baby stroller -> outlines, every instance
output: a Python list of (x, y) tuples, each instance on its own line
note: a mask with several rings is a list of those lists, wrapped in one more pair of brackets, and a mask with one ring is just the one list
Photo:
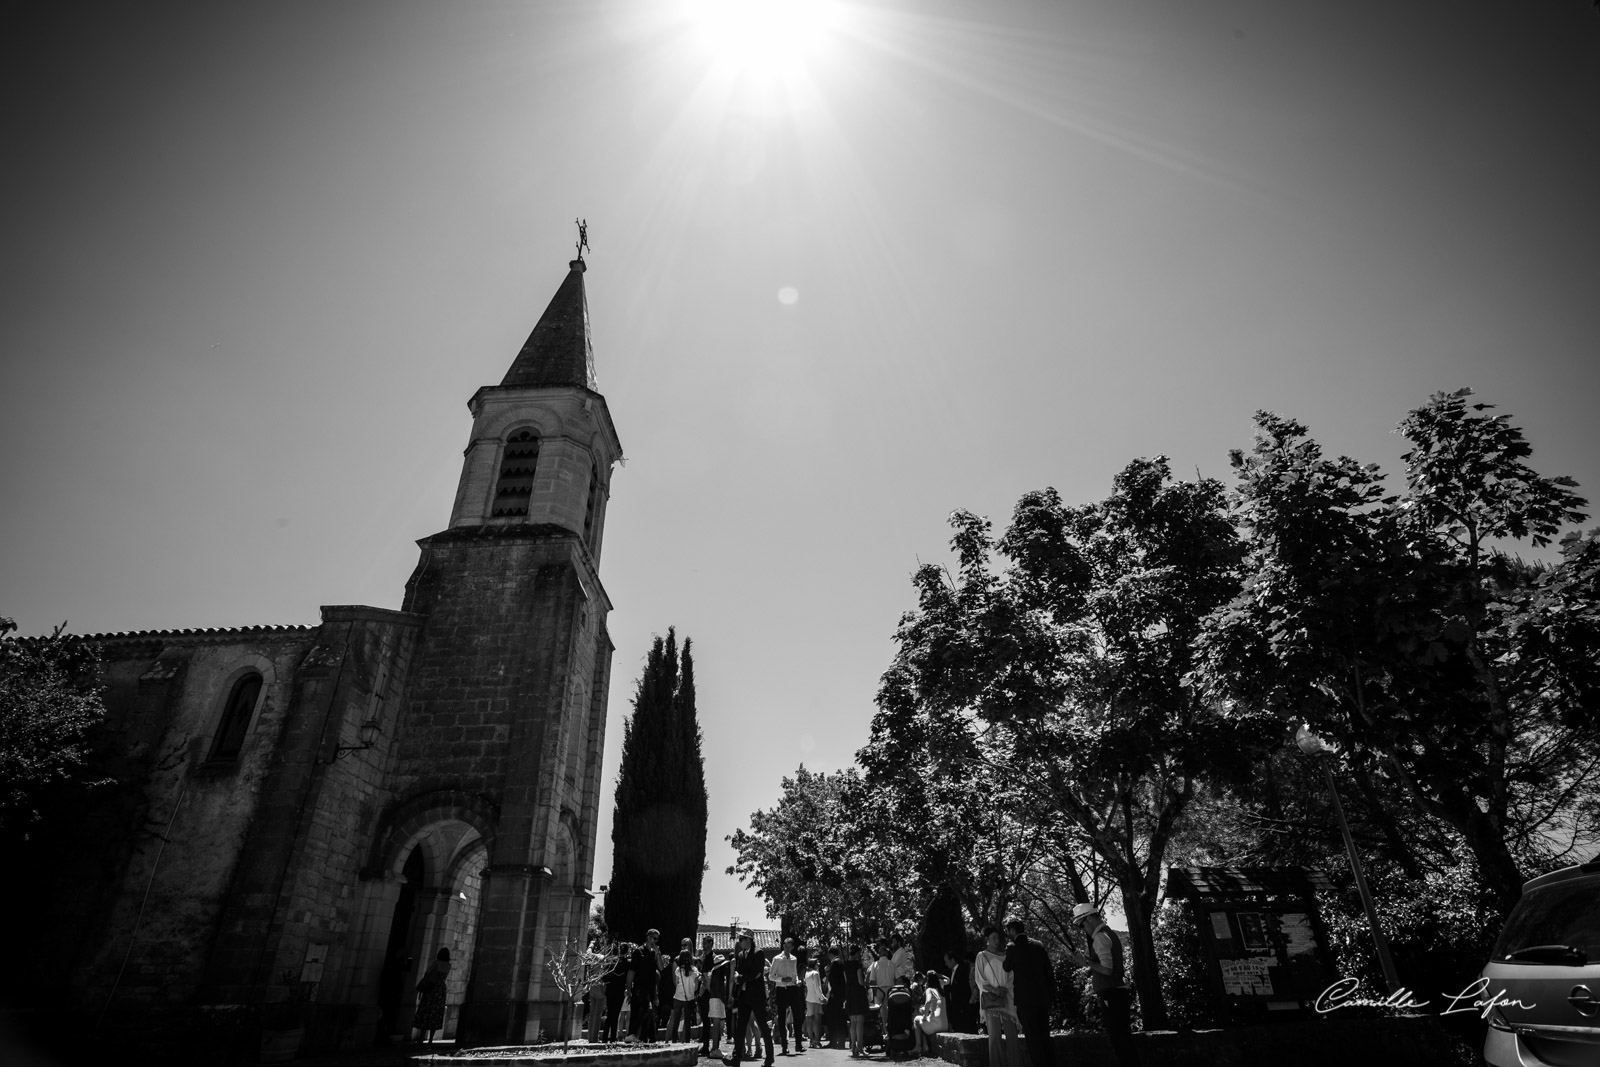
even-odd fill
[(884, 1047), (884, 1043), (880, 1021), (880, 1011), (874, 1006), (864, 1015), (864, 1021), (862, 1039), (863, 1052), (870, 1055), (873, 1051)]
[(911, 1056), (915, 1052), (917, 1043), (914, 1032), (915, 1003), (910, 991), (905, 986), (897, 986), (889, 993), (887, 1004), (888, 1032), (885, 1036), (885, 1052), (890, 1059), (897, 1060)]

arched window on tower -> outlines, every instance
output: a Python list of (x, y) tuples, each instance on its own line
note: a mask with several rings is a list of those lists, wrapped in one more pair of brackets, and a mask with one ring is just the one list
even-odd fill
[(583, 530), (584, 542), (592, 553), (595, 549), (595, 529), (599, 519), (599, 514), (604, 498), (604, 487), (599, 466), (595, 464), (592, 469)]
[(539, 437), (531, 430), (522, 430), (509, 437), (505, 445), (491, 513), (493, 517), (515, 517), (528, 515), (539, 449)]
[(262, 685), (262, 675), (250, 673), (239, 679), (234, 685), (217, 728), (208, 760), (212, 762), (232, 762), (236, 760), (242, 748)]

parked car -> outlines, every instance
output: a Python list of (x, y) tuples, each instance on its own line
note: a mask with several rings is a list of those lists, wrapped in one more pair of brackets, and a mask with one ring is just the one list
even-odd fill
[(1600, 1064), (1600, 859), (1552, 872), (1525, 883), (1520, 900), (1507, 918), (1492, 955), (1481, 976), (1477, 1004), (1489, 1024), (1484, 1050), (1484, 1060), (1496, 1067), (1593, 1067)]

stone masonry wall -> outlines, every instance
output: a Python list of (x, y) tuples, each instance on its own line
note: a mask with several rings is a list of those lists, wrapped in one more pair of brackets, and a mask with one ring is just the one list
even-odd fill
[[(305, 801), (293, 867), (286, 876), (278, 898), (274, 975), (290, 971), (318, 984), (314, 999), (320, 1003), (339, 1002), (357, 981), (354, 971), (359, 948), (353, 936), (358, 916), (358, 878), (383, 807), (391, 795), (386, 779), (397, 757), (399, 705), (422, 619), (368, 608), (324, 608), (325, 628), (344, 627), (347, 637), (343, 670), (317, 752), (311, 789)], [(362, 722), (374, 717), (382, 728), (373, 747), (334, 755), (338, 746), (358, 746)]]
[[(558, 845), (583, 820), (586, 780), (588, 760), (598, 641), (608, 604), (578, 537), (551, 525), (504, 525), (452, 529), (422, 541), (423, 557), (407, 590), (406, 609), (428, 617), (408, 689), (394, 783), (399, 801), (456, 791), (476, 795), (499, 813), (485, 880), (467, 1026), (475, 1041), (501, 1034), (518, 1041), (539, 1022), (528, 1015), (530, 1005), (544, 999), (542, 953), (547, 938), (566, 936), (576, 889), (571, 872), (563, 885), (550, 884), (557, 867), (573, 872), (574, 861), (558, 862)], [(548, 928), (551, 915), (562, 915), (561, 931)]]
[[(385, 763), (393, 758), (396, 731), (391, 703), (404, 682), (420, 619), (376, 608), (326, 608), (316, 645), (306, 656), (296, 677), (294, 698), (239, 865), (229, 889), (222, 924), (210, 956), (201, 1001), (207, 1003), (246, 1003), (285, 996), (284, 970), (320, 985), (324, 972), (340, 973), (351, 916), (351, 899), (369, 839), (385, 796), (382, 786)], [(358, 745), (359, 725), (369, 714), (377, 715), (384, 727), (374, 748), (336, 757), (338, 747)], [(323, 963), (306, 968), (311, 956), (321, 956)]]
[[(291, 705), (295, 670), (313, 642), (311, 628), (135, 635), (105, 640), (108, 717), (100, 741), (118, 786), (106, 791), (112, 811), (103, 810), (83, 828), (90, 838), (76, 867), (62, 871), (62, 893), (51, 897), (69, 919), (58, 925), (62, 941), (85, 934), (87, 943), (73, 979), (78, 1001), (91, 1007), (123, 1011), (176, 1006), (188, 1000), (199, 983), (221, 913), (223, 899), (269, 775), (270, 766)], [(212, 738), (235, 682), (250, 671), (261, 673), (264, 682), (243, 747), (235, 761), (207, 763)], [(92, 893), (97, 878), (84, 869), (96, 870), (111, 888), (96, 905), (81, 898)], [(85, 923), (82, 917), (99, 915), (102, 921)]]
[[(491, 525), (554, 525), (581, 535), (589, 502), (591, 478), (597, 467), (606, 484), (620, 452), (603, 397), (575, 387), (513, 388), (492, 387), (479, 390), (470, 403), (474, 424), (450, 521), (451, 528)], [(537, 433), (541, 443), (527, 516), (515, 518), (493, 518), (492, 507), (505, 439), (523, 428)], [(598, 557), (599, 536), (592, 539)]]

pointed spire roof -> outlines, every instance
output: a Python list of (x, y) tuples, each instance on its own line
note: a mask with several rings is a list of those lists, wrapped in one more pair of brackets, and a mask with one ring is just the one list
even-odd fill
[(583, 280), (586, 264), (581, 257), (570, 262), (569, 272), (525, 342), (500, 385), (506, 387), (573, 386), (594, 389), (592, 348), (590, 344), (588, 311)]

